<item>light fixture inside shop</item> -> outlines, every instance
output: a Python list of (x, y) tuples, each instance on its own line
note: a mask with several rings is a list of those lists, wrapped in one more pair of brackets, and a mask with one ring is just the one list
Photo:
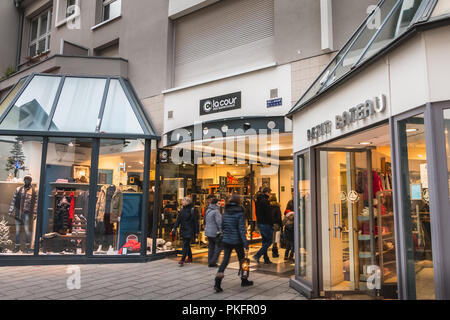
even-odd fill
[(360, 142), (360, 145), (370, 145), (373, 143), (371, 142)]
[(405, 132), (410, 133), (420, 131), (416, 128), (410, 128), (405, 130), (407, 131)]

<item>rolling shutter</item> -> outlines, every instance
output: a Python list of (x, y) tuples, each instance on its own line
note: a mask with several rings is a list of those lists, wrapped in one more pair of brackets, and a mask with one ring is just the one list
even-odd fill
[(275, 61), (274, 56), (274, 0), (222, 0), (222, 1), (183, 17), (175, 21), (175, 50), (174, 54), (175, 74), (174, 86), (180, 86), (190, 83), (204, 80), (237, 72), (244, 69), (255, 67)]

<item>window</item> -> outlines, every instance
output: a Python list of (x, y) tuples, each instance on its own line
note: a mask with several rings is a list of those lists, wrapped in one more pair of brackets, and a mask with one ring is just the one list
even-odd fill
[(450, 133), (449, 135), (450, 127), (450, 109), (446, 109), (445, 111), (444, 109), (444, 122), (446, 147), (447, 155), (447, 163), (448, 173), (449, 191), (449, 200), (450, 198)]
[(75, 11), (72, 6), (78, 5), (77, 4), (77, 0), (67, 0), (66, 17), (68, 17), (72, 16), (75, 12)]
[(102, 7), (102, 21), (105, 21), (113, 19), (121, 15), (121, 0), (103, 0)]
[(31, 20), (30, 27), (30, 34), (29, 55), (32, 57), (40, 54), (44, 52), (49, 51), (50, 47), (51, 21), (52, 16), (51, 9), (49, 9), (39, 15), (35, 18)]

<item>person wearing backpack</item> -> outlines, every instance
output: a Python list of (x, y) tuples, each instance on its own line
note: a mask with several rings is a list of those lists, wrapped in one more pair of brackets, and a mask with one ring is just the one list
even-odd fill
[(205, 234), (208, 239), (208, 263), (209, 267), (218, 267), (217, 262), (220, 254), (222, 250), (221, 240), (222, 230), (222, 214), (220, 213), (220, 209), (217, 204), (219, 200), (214, 195), (209, 195), (207, 199), (209, 205), (206, 210), (205, 215)]
[[(231, 254), (233, 249), (236, 251), (241, 267), (243, 262), (248, 254), (249, 247), (246, 235), (246, 230), (243, 209), (241, 206), (241, 197), (237, 194), (233, 194), (226, 205), (222, 223), (223, 233), (223, 239), (222, 241), (224, 249), (224, 257), (217, 274), (215, 278), (215, 284), (214, 289), (218, 292), (222, 292), (221, 283), (224, 277), (224, 272), (229, 263)], [(245, 287), (253, 285), (253, 281), (249, 281), (242, 271), (241, 274), (241, 286)]]
[[(171, 234), (175, 234), (178, 227), (180, 227), (180, 236), (183, 240), (182, 255), (181, 260), (178, 262), (180, 266), (183, 266), (185, 262), (190, 263), (192, 262), (192, 258), (191, 243), (192, 239), (196, 238), (197, 234), (199, 233), (199, 229), (196, 210), (193, 205), (191, 197), (184, 197), (182, 201), (182, 208), (179, 213)], [(186, 261), (186, 257), (188, 258)]]

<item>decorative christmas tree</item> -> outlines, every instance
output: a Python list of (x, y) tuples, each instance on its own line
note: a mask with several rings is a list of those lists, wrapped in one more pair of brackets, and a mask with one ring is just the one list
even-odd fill
[(9, 240), (9, 227), (7, 226), (7, 222), (3, 219), (1, 220), (0, 221), (0, 252), (3, 252), (6, 248), (7, 246), (12, 244), (12, 242), (13, 241)]
[(25, 160), (25, 156), (23, 152), (22, 145), (22, 140), (21, 142), (19, 138), (16, 138), (16, 142), (15, 142), (11, 151), (11, 156), (7, 158), (6, 169), (8, 172), (13, 171), (14, 173), (14, 177), (17, 178), (19, 170), (25, 171), (26, 169), (25, 164), (24, 166)]

